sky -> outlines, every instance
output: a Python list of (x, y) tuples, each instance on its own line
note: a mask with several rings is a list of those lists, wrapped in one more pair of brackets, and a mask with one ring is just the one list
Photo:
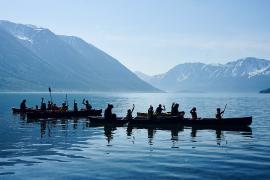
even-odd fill
[(270, 1), (266, 0), (169, 0), (115, 0), (111, 1), (107, 0), (39, 0), (0, 0), (0, 19), (25, 24), (31, 24), (48, 28), (57, 34), (77, 36), (94, 45), (119, 60), (120, 62), (133, 71), (137, 70), (150, 75), (164, 73), (177, 64), (188, 62), (222, 63), (246, 57), (254, 57), (270, 59)]

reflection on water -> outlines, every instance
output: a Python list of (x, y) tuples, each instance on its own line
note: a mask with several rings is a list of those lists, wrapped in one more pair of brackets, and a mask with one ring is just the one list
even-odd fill
[[(72, 94), (71, 98), (88, 97), (96, 108), (103, 108), (108, 103), (113, 103), (115, 107), (114, 112), (121, 116), (125, 114), (127, 107), (131, 107), (133, 103), (137, 105), (135, 111), (144, 112), (148, 105), (161, 103), (169, 106), (172, 101), (181, 102), (181, 107), (186, 110), (195, 105), (198, 107), (198, 114), (202, 117), (211, 117), (215, 111), (215, 107), (220, 106), (220, 102), (225, 102), (229, 104), (225, 115), (228, 117), (253, 115), (253, 123), (251, 127), (238, 129), (233, 128), (211, 129), (194, 128), (172, 125), (161, 125), (133, 126), (127, 125), (123, 127), (109, 126), (97, 126), (92, 124), (86, 119), (51, 119), (47, 121), (33, 122), (29, 121), (23, 116), (12, 115), (9, 109), (25, 97), (36, 105), (40, 99), (41, 94), (22, 94), (0, 95), (0, 142), (0, 179), (16, 179), (24, 177), (35, 179), (41, 177), (46, 177), (56, 179), (83, 179), (110, 179), (114, 177), (143, 179), (147, 178), (156, 179), (198, 179), (202, 177), (206, 179), (227, 178), (262, 178), (269, 179), (270, 157), (270, 135), (269, 131), (270, 125), (270, 110), (265, 107), (270, 107), (270, 97), (253, 95), (216, 95), (194, 94), (85, 94)], [(55, 96), (55, 101), (61, 100), (66, 94)]]
[[(52, 135), (53, 128), (59, 129), (59, 125), (64, 133), (65, 132), (66, 136), (67, 136), (70, 128), (74, 130), (80, 131), (81, 129), (98, 127), (103, 128), (104, 134), (108, 144), (110, 144), (110, 142), (113, 138), (114, 132), (118, 129), (116, 128), (126, 129), (126, 133), (127, 137), (134, 136), (133, 131), (140, 129), (147, 131), (147, 136), (149, 145), (153, 145), (154, 141), (155, 133), (156, 135), (157, 130), (164, 131), (168, 132), (169, 130), (171, 136), (170, 140), (173, 142), (178, 141), (179, 137), (184, 130), (189, 131), (187, 130), (191, 130), (190, 137), (192, 141), (196, 142), (196, 136), (204, 129), (195, 127), (189, 128), (188, 126), (185, 130), (184, 126), (174, 124), (162, 125), (140, 125), (135, 127), (131, 125), (119, 127), (120, 126), (115, 126), (111, 124), (107, 124), (103, 126), (101, 125), (92, 124), (88, 119), (57, 119), (43, 120), (36, 122), (31, 122), (24, 120), (26, 119), (21, 118), (21, 124), (29, 123), (40, 124), (40, 137), (42, 138), (51, 137)], [(236, 128), (213, 128), (211, 129), (216, 133), (212, 135), (215, 136), (218, 145), (220, 145), (220, 142), (225, 139), (224, 130), (225, 129), (225, 132), (232, 131), (236, 135), (243, 135), (244, 137), (248, 137), (252, 138), (252, 128), (248, 127), (240, 127)], [(81, 125), (80, 129), (78, 129), (78, 123)], [(203, 130), (208, 130), (207, 128)]]

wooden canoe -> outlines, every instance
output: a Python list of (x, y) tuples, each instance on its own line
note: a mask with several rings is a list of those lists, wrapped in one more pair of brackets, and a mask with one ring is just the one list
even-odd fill
[(96, 110), (92, 109), (94, 110), (89, 110), (71, 111), (64, 111), (66, 112), (60, 111), (55, 111), (37, 112), (30, 112), (26, 113), (28, 119), (33, 119), (50, 118), (63, 118), (80, 117), (97, 116), (101, 116), (102, 112), (102, 109), (98, 110)]

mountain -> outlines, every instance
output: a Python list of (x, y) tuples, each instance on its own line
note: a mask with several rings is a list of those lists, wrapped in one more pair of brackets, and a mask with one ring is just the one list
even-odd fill
[(202, 92), (200, 91), (215, 92), (257, 92), (262, 89), (267, 88), (268, 84), (270, 84), (270, 61), (268, 60), (249, 57), (245, 58), (223, 64), (215, 64), (193, 63), (188, 63), (180, 64), (169, 70), (167, 73), (159, 75), (153, 76), (144, 80), (154, 86), (163, 90), (176, 92), (183, 91), (195, 91)]
[[(5, 86), (5, 82), (0, 86), (0, 90), (38, 90), (46, 88), (50, 85), (58, 90), (102, 91), (120, 91), (151, 92), (156, 92), (160, 91), (140, 79), (117, 60), (92, 45), (77, 37), (56, 35), (48, 29), (30, 25), (17, 24), (7, 21), (0, 21), (0, 41), (1, 67), (8, 71), (5, 76), (0, 76), (4, 82), (10, 81), (9, 86)], [(22, 70), (26, 72), (18, 77), (11, 73)], [(4, 40), (10, 42), (4, 44)], [(14, 60), (13, 54), (17, 54)], [(12, 65), (12, 69), (8, 69)], [(21, 83), (22, 79), (25, 83)], [(8, 41), (6, 37), (9, 37)]]
[[(23, 86), (26, 90), (30, 90), (34, 86), (37, 90), (41, 90), (44, 86), (48, 87), (46, 79), (49, 78), (54, 79), (54, 82), (63, 84), (57, 76), (54, 78), (53, 74), (57, 75), (52, 69), (52, 67), (21, 44), (17, 40), (17, 39), (2, 29), (0, 27), (0, 88), (2, 91), (11, 90), (20, 91)], [(46, 71), (49, 74), (40, 73), (40, 70)]]
[(151, 78), (152, 80), (152, 76), (151, 76), (139, 71), (135, 71), (134, 74), (138, 75), (136, 76), (143, 80), (147, 82), (148, 80), (149, 82)]
[(79, 52), (81, 56), (88, 60), (84, 64), (88, 63), (88, 67), (92, 67), (87, 71), (91, 71), (93, 67), (95, 70), (95, 80), (97, 80), (103, 84), (111, 84), (111, 79), (113, 78), (115, 86), (114, 89), (120, 90), (123, 88), (118, 85), (124, 85), (126, 88), (133, 89), (133, 88), (138, 89), (144, 85), (144, 89), (148, 91), (154, 91), (158, 92), (159, 90), (151, 86), (140, 79), (133, 73), (115, 59), (99, 49), (77, 37), (71, 36), (59, 36), (63, 41)]

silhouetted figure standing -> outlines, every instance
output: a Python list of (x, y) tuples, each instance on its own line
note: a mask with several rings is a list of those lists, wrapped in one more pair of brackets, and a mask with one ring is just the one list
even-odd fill
[(152, 120), (153, 119), (154, 109), (153, 111), (153, 107), (151, 104), (148, 110), (148, 120)]
[(216, 118), (218, 119), (222, 119), (222, 115), (223, 115), (225, 110), (221, 111), (221, 109), (219, 108), (217, 108)]
[(164, 104), (162, 109), (162, 105), (160, 103), (159, 105), (156, 109), (156, 113), (157, 115), (161, 115), (162, 111), (166, 110), (165, 109), (165, 108)]
[(25, 99), (21, 102), (20, 107), (21, 112), (22, 111), (25, 111), (27, 109), (26, 104), (26, 100)]
[(115, 120), (116, 119), (116, 115), (112, 113), (113, 105), (112, 104), (108, 104), (107, 108), (105, 110), (104, 114), (104, 118), (107, 120)]
[(132, 116), (133, 111), (134, 111), (135, 106), (133, 103), (133, 107), (131, 111), (131, 109), (128, 109), (126, 117), (127, 120), (132, 120), (133, 117)]
[(192, 120), (196, 120), (197, 118), (197, 116), (196, 107), (193, 107), (190, 112), (192, 117)]
[(92, 108), (92, 107), (88, 100), (83, 99), (83, 103), (81, 103), (85, 105), (85, 109), (87, 110), (91, 110)]

